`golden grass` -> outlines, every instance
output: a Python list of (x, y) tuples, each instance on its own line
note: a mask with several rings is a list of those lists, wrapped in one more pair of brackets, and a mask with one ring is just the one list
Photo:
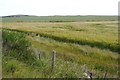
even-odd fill
[[(102, 22), (58, 22), (60, 23), (54, 22), (14, 22), (4, 22), (3, 24), (3, 28), (14, 29), (16, 30), (27, 31), (43, 34), (51, 36), (51, 35), (59, 38), (75, 40), (78, 41), (83, 40), (91, 42), (99, 42), (104, 44), (104, 42), (108, 44), (111, 44), (116, 46), (117, 43), (118, 45), (118, 29), (117, 22), (115, 21), (106, 21)], [(69, 61), (75, 63), (79, 65), (83, 64), (87, 64), (91, 69), (101, 71), (100, 73), (102, 74), (105, 70), (108, 70), (109, 74), (116, 75), (117, 75), (118, 59), (118, 55), (120, 55), (116, 52), (112, 52), (111, 50), (105, 49), (100, 49), (96, 46), (97, 47), (92, 47), (89, 45), (82, 45), (69, 42), (67, 43), (63, 41), (62, 42), (55, 40), (54, 41), (51, 37), (50, 39), (43, 36), (43, 37), (30, 37), (26, 37), (31, 41), (33, 49), (37, 51), (35, 52), (43, 51), (47, 53), (47, 54), (51, 54), (51, 52), (54, 48), (57, 52), (57, 57), (58, 59), (62, 59), (64, 61)]]

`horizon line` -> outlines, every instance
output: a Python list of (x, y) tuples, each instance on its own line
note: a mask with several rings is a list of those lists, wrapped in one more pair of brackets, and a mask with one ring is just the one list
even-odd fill
[[(14, 16), (18, 15), (25, 16), (120, 16), (118, 15), (31, 15), (27, 14), (29, 15), (25, 14), (13, 14), (9, 15), (4, 15), (7, 16)], [(2, 15), (1, 17), (3, 17)]]

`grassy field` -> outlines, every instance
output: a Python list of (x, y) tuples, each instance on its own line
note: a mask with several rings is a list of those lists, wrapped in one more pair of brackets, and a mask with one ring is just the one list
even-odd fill
[[(4, 18), (3, 21), (2, 26), (4, 29), (8, 29), (7, 31), (11, 33), (13, 32), (17, 32), (13, 35), (19, 34), (23, 34), (27, 37), (24, 38), (27, 39), (31, 44), (30, 48), (33, 52), (33, 55), (36, 56), (34, 66), (31, 66), (22, 60), (18, 58), (18, 56), (11, 55), (3, 56), (3, 77), (19, 77), (36, 78), (34, 77), (41, 78), (62, 78), (66, 77), (71, 78), (83, 78), (84, 76), (83, 72), (87, 71), (91, 72), (93, 75), (93, 77), (98, 77), (103, 78), (105, 74), (106, 70), (107, 72), (107, 77), (118, 77), (118, 60), (119, 52), (118, 54), (120, 47), (118, 41), (118, 30), (117, 21), (115, 17), (100, 17), (102, 18), (97, 17), (93, 17), (92, 19), (91, 15), (89, 18), (81, 17), (68, 17), (70, 18), (64, 17), (64, 21), (62, 17), (56, 17), (52, 18), (48, 17), (43, 17), (42, 19), (38, 18), (36, 22), (33, 18), (29, 19), (29, 21), (27, 17), (26, 21), (19, 21), (20, 19), (22, 20), (23, 18), (18, 18), (19, 20), (12, 18), (10, 22), (9, 20), (11, 19)], [(52, 59), (51, 61), (52, 55), (52, 50), (56, 50), (56, 62), (54, 72), (51, 72), (51, 67)], [(15, 70), (13, 73), (9, 70), (11, 66), (15, 68)], [(40, 61), (38, 58), (38, 54), (41, 53), (41, 57)], [(13, 40), (15, 39), (10, 38), (7, 40), (11, 39)], [(16, 54), (20, 52), (14, 52)], [(41, 22), (40, 20), (44, 19)], [(2, 52), (5, 53), (9, 53), (7, 52)], [(34, 63), (34, 61), (32, 62), (29, 63)], [(23, 45), (25, 44), (20, 44)], [(17, 50), (16, 48), (15, 51)]]
[(87, 22), (92, 21), (116, 21), (117, 20), (117, 16), (19, 16), (21, 17), (17, 16), (19, 17), (8, 17), (2, 18), (2, 21), (5, 22), (74, 22), (85, 21), (89, 21)]

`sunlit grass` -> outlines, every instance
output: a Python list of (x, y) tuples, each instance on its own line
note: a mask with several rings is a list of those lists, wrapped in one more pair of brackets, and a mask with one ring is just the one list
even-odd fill
[(28, 31), (38, 33), (42, 36), (51, 37), (49, 38), (54, 38), (56, 40), (69, 42), (89, 45), (92, 46), (97, 46), (101, 48), (107, 48), (114, 51), (118, 51), (119, 50), (118, 41), (118, 33), (117, 35), (118, 31), (117, 22), (112, 22), (106, 21), (106, 23), (104, 22), (82, 22), (84, 23), (80, 22), (71, 22), (67, 23), (61, 22), (63, 23), (46, 23), (48, 22), (44, 23), (45, 22), (37, 23), (38, 22), (34, 23), (25, 23), (27, 22), (21, 23), (5, 23), (3, 26), (3, 28), (7, 28), (19, 30)]
[[(86, 65), (90, 71), (94, 73), (96, 77), (98, 76), (103, 77), (106, 70), (108, 71), (108, 72), (107, 76), (114, 77), (119, 76), (117, 75), (118, 69), (118, 56), (119, 56), (118, 52), (119, 48), (118, 43), (118, 30), (117, 22), (115, 21), (106, 21), (102, 22), (66, 22), (68, 23), (62, 22), (57, 23), (55, 22), (21, 22), (23, 23), (17, 22), (3, 22), (3, 28), (15, 30), (19, 32), (20, 31), (23, 33), (28, 33), (29, 31), (29, 35), (27, 35), (27, 39), (31, 42), (32, 49), (37, 57), (39, 53), (43, 53), (42, 58), (41, 60), (37, 60), (38, 62), (35, 67), (35, 68), (15, 59), (16, 58), (9, 58), (9, 56), (2, 60), (7, 61), (7, 65), (4, 61), (4, 66), (6, 66), (3, 70), (5, 71), (3, 76), (6, 77), (23, 77), (21, 78), (28, 77), (32, 77), (32, 78), (36, 77), (43, 78), (48, 77), (46, 78), (53, 77), (78, 77), (76, 78), (81, 77), (83, 76), (83, 72), (81, 66)], [(56, 50), (57, 54), (56, 55), (56, 61), (55, 72), (51, 74), (51, 62), (52, 50)], [(12, 74), (6, 71), (7, 67), (9, 70), (9, 66), (13, 65), (14, 63), (15, 65), (16, 66), (11, 66), (16, 68), (16, 72)], [(37, 37), (36, 34), (40, 34)], [(31, 33), (34, 32), (34, 34)], [(8, 58), (9, 60), (6, 59)]]
[[(52, 51), (54, 48), (57, 52), (57, 57), (62, 59), (66, 61), (76, 62), (82, 64), (86, 64), (91, 68), (98, 70), (100, 70), (104, 72), (104, 70), (107, 70), (111, 72), (109, 73), (116, 73), (118, 65), (117, 67), (118, 62), (117, 64), (118, 55), (117, 53), (109, 51), (110, 50), (103, 50), (96, 48), (97, 47), (92, 48), (88, 46), (82, 46), (75, 44), (71, 44), (67, 43), (57, 42), (53, 40), (49, 39), (36, 37), (32, 38), (28, 37), (32, 43), (33, 44), (33, 48), (35, 48), (38, 52), (37, 52), (38, 54), (41, 49), (42, 50), (49, 54), (52, 54), (51, 50)], [(101, 67), (98, 67), (99, 66)]]

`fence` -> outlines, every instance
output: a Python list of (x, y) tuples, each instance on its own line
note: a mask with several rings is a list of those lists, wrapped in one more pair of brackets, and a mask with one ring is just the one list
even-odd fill
[[(52, 51), (51, 62), (51, 72), (54, 72), (56, 64), (56, 51), (54, 50)], [(93, 79), (94, 77), (93, 73), (89, 70), (88, 71), (85, 67), (87, 66), (84, 66), (83, 77), (90, 78), (88, 79)], [(39, 52), (38, 57), (39, 60), (41, 60), (42, 54), (42, 52)], [(107, 76), (107, 72), (109, 71), (106, 70), (104, 75), (103, 78), (105, 80)], [(98, 76), (97, 78), (99, 78)]]

